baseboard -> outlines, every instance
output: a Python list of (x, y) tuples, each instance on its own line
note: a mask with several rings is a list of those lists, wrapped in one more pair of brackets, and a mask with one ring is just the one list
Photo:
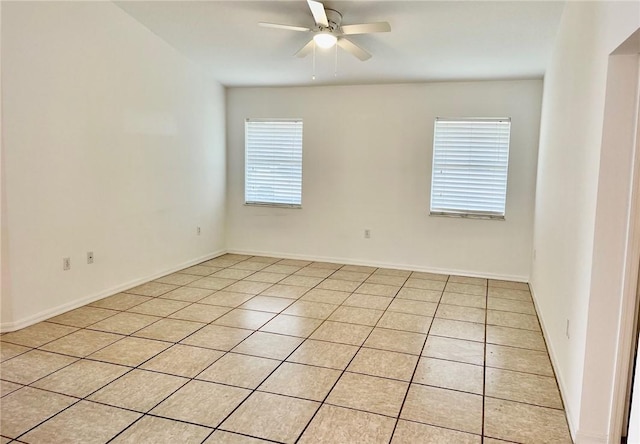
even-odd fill
[(59, 306), (42, 311), (36, 314), (20, 320), (12, 322), (7, 322), (0, 324), (0, 332), (3, 333), (21, 329), (71, 310), (95, 301), (135, 287), (142, 284), (166, 275), (211, 259), (226, 253), (226, 249), (217, 251), (182, 263), (159, 272), (118, 285)]
[(607, 444), (609, 441), (609, 435), (603, 434), (594, 433), (582, 431), (578, 430), (576, 434), (576, 438), (575, 440), (576, 444)]
[[(578, 443), (582, 444), (583, 441), (579, 441), (581, 438), (581, 434), (577, 432), (575, 423), (573, 421), (573, 416), (568, 405), (566, 397), (567, 390), (564, 382), (558, 370), (559, 366), (557, 356), (553, 347), (553, 345), (549, 340), (548, 330), (546, 327), (544, 319), (541, 315), (541, 311), (538, 302), (533, 284), (529, 283), (530, 290), (532, 295), (533, 302), (541, 325), (543, 335), (549, 354), (554, 373), (559, 386), (560, 392), (564, 407), (570, 433), (574, 443)], [(590, 441), (586, 440), (583, 442), (588, 443), (605, 442), (607, 441)]]
[(340, 257), (332, 257), (302, 254), (293, 254), (280, 252), (266, 251), (234, 249), (232, 248), (227, 250), (228, 253), (262, 256), (278, 257), (278, 258), (337, 263), (350, 265), (369, 266), (374, 267), (416, 271), (442, 274), (457, 275), (521, 282), (528, 282), (528, 276), (495, 274), (489, 273), (480, 273), (466, 270), (450, 269), (432, 267), (428, 267), (412, 264), (406, 264), (372, 261)]

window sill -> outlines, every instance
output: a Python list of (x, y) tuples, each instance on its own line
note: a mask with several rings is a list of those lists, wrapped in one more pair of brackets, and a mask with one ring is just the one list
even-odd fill
[(505, 216), (503, 215), (478, 214), (472, 213), (466, 213), (444, 212), (430, 212), (429, 214), (430, 216), (443, 217), (464, 218), (469, 219), (477, 219), (492, 220), (505, 221)]
[(244, 205), (245, 206), (270, 207), (278, 208), (297, 209), (302, 209), (302, 205), (300, 204), (282, 204), (278, 203), (256, 202), (245, 202)]

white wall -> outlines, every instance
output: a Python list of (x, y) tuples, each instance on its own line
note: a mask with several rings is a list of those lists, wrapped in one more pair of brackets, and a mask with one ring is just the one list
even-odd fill
[[(231, 88), (227, 89), (228, 201), (227, 247), (230, 251), (264, 253), (283, 256), (317, 258), (336, 261), (444, 271), (527, 280), (531, 255), (532, 225), (541, 94), (541, 80), (516, 81), (282, 88)], [(475, 220), (429, 216), (433, 124), (435, 117), (512, 117), (512, 128), (506, 221)], [(244, 119), (260, 117), (300, 117), (304, 119), (303, 160), (302, 210), (244, 206)], [(363, 230), (371, 229), (371, 239), (364, 239)]]
[[(131, 285), (200, 258), (208, 257), (224, 248), (225, 182), (224, 89), (179, 53), (110, 2), (3, 2), (2, 21), (3, 234), (9, 234), (7, 251), (3, 248), (2, 266), (9, 265), (10, 283), (3, 272), (2, 329), (13, 329)], [(62, 272), (62, 257), (71, 256), (72, 270)], [(95, 253), (95, 264), (86, 265), (86, 251)], [(202, 236), (196, 237), (197, 225), (202, 226)]]
[[(610, 429), (617, 333), (622, 294), (631, 175), (632, 143), (615, 131), (632, 127), (634, 98), (636, 90), (615, 91), (619, 101), (627, 102), (625, 112), (612, 114), (611, 126), (606, 134), (613, 136), (603, 142), (609, 54), (640, 26), (640, 5), (636, 2), (568, 2), (565, 8), (550, 64), (545, 75), (536, 197), (534, 248), (536, 256), (532, 266), (531, 284), (563, 395), (571, 429), (578, 443), (605, 442), (614, 438)], [(567, 319), (571, 323), (567, 337)]]

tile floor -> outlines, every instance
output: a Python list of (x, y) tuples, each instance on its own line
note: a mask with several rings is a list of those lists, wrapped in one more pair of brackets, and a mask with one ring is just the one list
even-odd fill
[(308, 443), (571, 443), (563, 407), (527, 284), (396, 270), (228, 254), (101, 300), (24, 329), (1, 335), (1, 442), (52, 443), (257, 443), (261, 442)]

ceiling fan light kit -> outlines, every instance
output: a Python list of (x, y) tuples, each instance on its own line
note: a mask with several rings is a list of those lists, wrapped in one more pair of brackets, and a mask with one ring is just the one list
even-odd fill
[(333, 34), (329, 32), (323, 32), (314, 34), (313, 39), (316, 45), (321, 48), (326, 49), (333, 47), (337, 41), (337, 37)]

